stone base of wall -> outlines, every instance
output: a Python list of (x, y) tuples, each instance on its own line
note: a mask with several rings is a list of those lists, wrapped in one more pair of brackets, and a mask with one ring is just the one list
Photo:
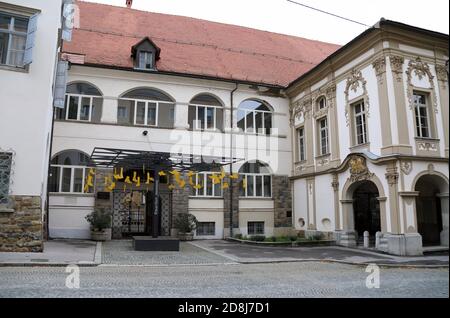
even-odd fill
[(277, 227), (273, 229), (273, 236), (277, 237), (280, 236), (295, 236), (297, 235), (297, 231), (291, 227)]
[(43, 252), (43, 230), (41, 204), (41, 198), (34, 196), (10, 196), (11, 202), (7, 207), (4, 206), (0, 207), (0, 252)]

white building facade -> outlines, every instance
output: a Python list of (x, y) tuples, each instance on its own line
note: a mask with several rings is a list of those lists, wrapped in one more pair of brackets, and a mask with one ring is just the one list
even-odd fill
[(374, 27), (338, 51), (317, 67), (290, 86), (288, 93), (292, 99), (291, 108), (292, 132), (294, 143), (293, 195), (294, 225), (296, 229), (310, 233), (323, 232), (332, 234), (340, 245), (355, 246), (362, 243), (364, 232), (368, 232), (372, 242), (380, 250), (399, 255), (421, 255), (424, 245), (448, 245), (448, 157), (449, 153), (448, 118), (448, 77), (446, 65), (448, 58), (448, 36), (389, 21), (382, 20)]
[(0, 251), (42, 251), (44, 212), (46, 204), (48, 163), (50, 153), (53, 92), (53, 85), (56, 68), (59, 43), (58, 31), (61, 25), (61, 1), (10, 0), (5, 2), (0, 0), (0, 234)]

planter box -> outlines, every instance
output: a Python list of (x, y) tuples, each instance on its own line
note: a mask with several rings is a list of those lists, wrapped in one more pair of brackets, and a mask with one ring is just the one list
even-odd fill
[(91, 230), (91, 239), (94, 241), (110, 241), (112, 236), (112, 230), (110, 229), (105, 229), (102, 231), (95, 231)]
[(180, 241), (192, 241), (194, 236), (195, 235), (191, 232), (192, 233), (178, 233), (178, 237)]

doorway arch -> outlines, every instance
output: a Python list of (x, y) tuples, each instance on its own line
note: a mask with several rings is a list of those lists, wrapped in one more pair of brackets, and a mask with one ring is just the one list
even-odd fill
[(378, 199), (380, 196), (377, 186), (371, 181), (364, 181), (356, 184), (352, 195), (353, 203), (354, 218), (355, 230), (359, 237), (363, 237), (363, 232), (368, 231), (370, 236), (375, 236), (376, 232), (381, 231), (381, 222), (380, 203)]
[(421, 174), (416, 179), (414, 185), (414, 190), (419, 194), (416, 198), (416, 215), (418, 231), (422, 238), (423, 246), (444, 245), (448, 246), (448, 210), (449, 212), (448, 201), (449, 192), (448, 181), (444, 178), (437, 174)]

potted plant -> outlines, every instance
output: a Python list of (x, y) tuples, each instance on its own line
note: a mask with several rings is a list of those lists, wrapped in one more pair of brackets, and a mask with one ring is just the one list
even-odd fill
[(95, 241), (104, 241), (111, 240), (111, 215), (109, 211), (101, 210), (98, 209), (93, 211), (93, 212), (86, 216), (86, 220), (90, 223), (91, 227), (91, 239)]
[(174, 226), (178, 231), (178, 238), (182, 241), (192, 241), (194, 235), (193, 231), (196, 229), (198, 221), (197, 220), (195, 216), (191, 214), (182, 213), (182, 214), (177, 215), (177, 216), (174, 222)]

